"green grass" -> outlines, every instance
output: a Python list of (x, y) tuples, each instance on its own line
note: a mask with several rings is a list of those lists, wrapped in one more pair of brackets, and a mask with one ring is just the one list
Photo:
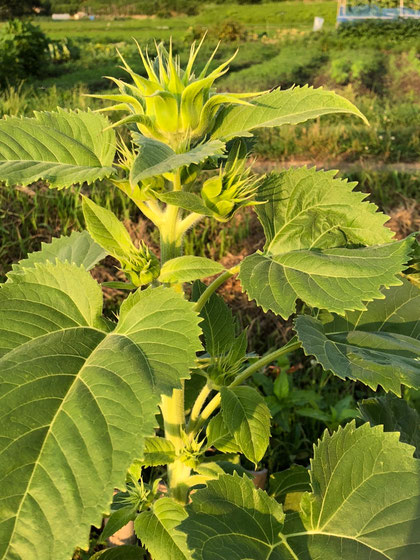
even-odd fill
[(40, 22), (41, 27), (48, 36), (54, 39), (63, 37), (76, 38), (82, 37), (99, 42), (112, 42), (125, 41), (132, 36), (142, 43), (154, 40), (167, 40), (171, 35), (175, 39), (181, 39), (190, 26), (201, 25), (207, 28), (220, 25), (229, 18), (247, 25), (252, 30), (261, 32), (292, 28), (310, 30), (315, 16), (325, 17), (324, 27), (331, 29), (335, 26), (336, 7), (335, 2), (329, 1), (323, 2), (280, 2), (257, 5), (218, 4), (204, 3), (200, 8), (200, 13), (195, 16), (179, 16), (175, 18), (119, 19), (112, 20), (101, 18), (91, 21), (87, 20), (69, 21), (54, 21), (43, 18)]

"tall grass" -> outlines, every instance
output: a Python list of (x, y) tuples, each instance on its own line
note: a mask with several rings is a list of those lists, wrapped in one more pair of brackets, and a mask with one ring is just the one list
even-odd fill
[(88, 91), (85, 85), (79, 84), (69, 89), (60, 88), (54, 85), (47, 88), (41, 86), (27, 85), (22, 81), (18, 86), (8, 86), (0, 95), (0, 115), (17, 116), (31, 116), (34, 110), (43, 111), (50, 111), (55, 110), (58, 106), (63, 107), (86, 109), (98, 105), (93, 99), (84, 96)]

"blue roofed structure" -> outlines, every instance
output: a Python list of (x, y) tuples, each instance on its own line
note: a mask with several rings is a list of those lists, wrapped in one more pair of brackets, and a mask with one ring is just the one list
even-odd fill
[(364, 0), (338, 0), (337, 17), (337, 24), (344, 23), (362, 21), (374, 19), (391, 20), (402, 18), (411, 19), (416, 18), (420, 19), (420, 0), (378, 0), (374, 1)]

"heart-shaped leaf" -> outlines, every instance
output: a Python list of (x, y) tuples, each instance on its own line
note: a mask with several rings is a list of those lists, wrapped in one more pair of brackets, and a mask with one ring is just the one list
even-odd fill
[(76, 546), (86, 547), (91, 524), (98, 526), (111, 501), (114, 487), (124, 487), (127, 468), (136, 457), (142, 456), (145, 437), (154, 434), (155, 417), (162, 394), (171, 394), (195, 363), (195, 353), (200, 349), (198, 319), (192, 305), (175, 291), (163, 287), (134, 292), (122, 305), (118, 324), (112, 332), (101, 316), (102, 296), (100, 287), (85, 270), (74, 265), (43, 263), (11, 274), (11, 280), (0, 288), (0, 404), (2, 412), (0, 423), (0, 478), (2, 482), (3, 504), (0, 515), (0, 558), (14, 557), (18, 560), (68, 560)]
[(366, 310), (365, 302), (382, 297), (381, 286), (389, 287), (400, 285), (401, 281), (395, 276), (403, 270), (411, 252), (412, 238), (374, 247), (364, 247), (355, 249), (339, 248), (292, 251), (278, 256), (273, 256), (256, 253), (245, 258), (241, 264), (239, 278), (249, 297), (254, 300), (266, 311), (271, 310), (285, 318), (294, 313), (297, 299), (301, 299), (310, 306), (328, 310), (342, 315), (348, 310)]
[(412, 560), (420, 555), (420, 544), (418, 540), (420, 521), (418, 513), (420, 490), (418, 483), (420, 474), (420, 462), (413, 458), (413, 448), (400, 442), (396, 433), (384, 433), (381, 427), (371, 428), (367, 423), (356, 429), (353, 422), (331, 435), (327, 431), (315, 450), (310, 472), (312, 492), (303, 495), (300, 513), (284, 514), (281, 505), (261, 490), (257, 490), (249, 479), (226, 475), (208, 482), (207, 488), (198, 490), (192, 497), (192, 504), (187, 506), (188, 516), (178, 527), (187, 534), (187, 542), (194, 560), (213, 560), (217, 558), (264, 560), (289, 560), (293, 559), (316, 560)]
[(328, 318), (323, 321), (303, 315), (296, 318), (295, 328), (306, 354), (315, 356), (324, 369), (333, 371), (337, 376), (361, 381), (374, 389), (380, 384), (385, 390), (400, 394), (401, 384), (420, 389), (420, 291), (408, 281), (404, 280), (402, 285), (383, 292), (386, 298), (369, 303), (366, 311), (349, 313), (343, 318), (338, 317), (328, 322)]

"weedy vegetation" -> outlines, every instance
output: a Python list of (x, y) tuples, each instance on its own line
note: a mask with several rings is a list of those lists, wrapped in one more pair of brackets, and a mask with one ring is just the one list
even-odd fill
[[(0, 180), (24, 187), (42, 179), (54, 190), (105, 178), (153, 224), (161, 242), (159, 255), (143, 242), (136, 245), (114, 212), (83, 195), (82, 207), (87, 231), (57, 238), (14, 265), (0, 289), (0, 476), (3, 497), (0, 512), (0, 558), (7, 560), (69, 560), (76, 547), (88, 548), (91, 524), (100, 528), (103, 516), (111, 516), (97, 542), (102, 542), (132, 520), (139, 544), (95, 551), (95, 559), (214, 560), (276, 559), (409, 560), (419, 557), (420, 504), (417, 415), (400, 396), (402, 387), (420, 389), (420, 336), (419, 247), (413, 235), (394, 241), (385, 216), (346, 180), (337, 178), (335, 172), (305, 167), (259, 177), (248, 164), (249, 140), (255, 130), (297, 124), (331, 113), (366, 119), (350, 101), (330, 91), (306, 86), (251, 93), (215, 93), (214, 82), (226, 73), (231, 60), (209, 66), (216, 53), (196, 71), (195, 63), (200, 47), (193, 44), (185, 66), (160, 43), (155, 60), (138, 48), (146, 75), (137, 74), (121, 56), (127, 79), (111, 78), (119, 91), (95, 95), (108, 103), (100, 111), (64, 110), (36, 112), (32, 118), (9, 117), (0, 121)], [(272, 363), (282, 364), (298, 348), (316, 360), (318, 369), (389, 394), (363, 401), (356, 421), (339, 428), (342, 419), (356, 416), (347, 398), (322, 417), (330, 428), (316, 444), (310, 468), (296, 465), (271, 475), (267, 491), (254, 487), (251, 470), (259, 465), (269, 445), (271, 416), (283, 428), (289, 416), (281, 413), (300, 401), (315, 416), (312, 396), (295, 390), (283, 373), (272, 384), (257, 374)], [(190, 229), (207, 218), (225, 225), (244, 207), (253, 207), (265, 233), (265, 246), (229, 269), (205, 256), (183, 254), (183, 242)], [(265, 311), (293, 321), (293, 333), (286, 343), (259, 357), (247, 344), (247, 335), (216, 290), (237, 276), (246, 295)], [(125, 295), (115, 318), (104, 317), (101, 286), (89, 273), (108, 254), (116, 259), (125, 279), (107, 284)], [(130, 127), (130, 136), (117, 133), (121, 126)], [(118, 114), (112, 123), (104, 114)]]

